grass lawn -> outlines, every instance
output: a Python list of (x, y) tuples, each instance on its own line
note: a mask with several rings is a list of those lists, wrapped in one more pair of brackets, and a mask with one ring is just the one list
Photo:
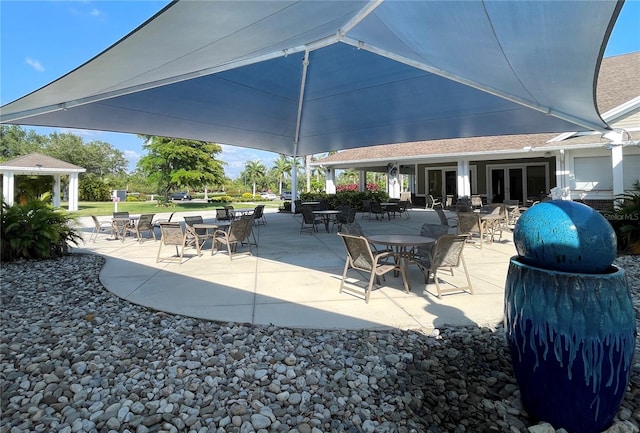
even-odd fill
[[(118, 202), (118, 211), (127, 211), (133, 214), (174, 212), (178, 212), (200, 210), (214, 210), (225, 205), (220, 203), (210, 203), (199, 201), (184, 201), (171, 203), (168, 207), (158, 206), (156, 202), (149, 201), (145, 202), (140, 201), (138, 202), (130, 201), (132, 202)], [(81, 201), (79, 204), (79, 211), (69, 213), (74, 217), (81, 217), (93, 215), (100, 216), (111, 216), (115, 209), (113, 202), (85, 202)], [(230, 204), (236, 207), (250, 207), (259, 204), (263, 204), (268, 208), (278, 208), (282, 203), (281, 199), (273, 201), (239, 202)], [(61, 209), (68, 209), (68, 203), (61, 203)]]

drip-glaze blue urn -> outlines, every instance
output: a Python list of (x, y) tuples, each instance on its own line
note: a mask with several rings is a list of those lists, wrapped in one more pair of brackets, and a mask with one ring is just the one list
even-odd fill
[[(597, 243), (599, 250), (591, 252), (592, 247), (581, 248), (579, 241), (589, 229), (585, 222), (599, 221), (598, 217), (587, 214), (595, 211), (578, 203), (567, 201), (561, 203), (548, 202), (547, 209), (552, 216), (561, 210), (556, 230), (547, 230), (531, 216), (541, 215), (545, 207), (518, 222), (514, 231), (514, 242), (517, 231), (520, 244), (516, 243), (519, 255), (511, 258), (505, 289), (505, 331), (515, 376), (519, 386), (523, 405), (534, 422), (545, 421), (570, 433), (600, 433), (610, 426), (620, 405), (629, 382), (635, 344), (636, 326), (634, 310), (624, 270), (612, 265), (616, 246), (612, 228), (598, 227), (600, 244), (590, 236), (589, 245)], [(559, 262), (556, 257), (545, 257), (542, 251), (565, 254)], [(543, 226), (552, 226), (555, 220), (546, 214)], [(584, 263), (591, 263), (585, 273)], [(525, 215), (542, 204), (525, 211)], [(537, 239), (527, 241), (529, 234)], [(546, 249), (539, 248), (542, 239)], [(571, 232), (562, 234), (560, 228)]]

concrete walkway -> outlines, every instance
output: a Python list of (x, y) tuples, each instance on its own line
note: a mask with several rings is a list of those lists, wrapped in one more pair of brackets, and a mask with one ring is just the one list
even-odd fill
[[(510, 232), (505, 232), (501, 241), (479, 248), (478, 244), (467, 243), (464, 254), (476, 295), (465, 293), (445, 295), (441, 301), (436, 296), (433, 281), (425, 287), (423, 273), (414, 265), (409, 265), (408, 274), (412, 287), (411, 294), (404, 293), (401, 278), (388, 274), (381, 288), (374, 286), (369, 304), (354, 293), (338, 293), (346, 255), (345, 246), (334, 230), (328, 234), (322, 226), (317, 234), (299, 234), (301, 216), (266, 211), (267, 226), (253, 227), (258, 243), (253, 256), (240, 253), (247, 248), (240, 248), (231, 262), (225, 250), (212, 255), (208, 242), (202, 256), (198, 257), (194, 248), (186, 248), (184, 264), (156, 261), (159, 242), (146, 238), (141, 244), (131, 237), (122, 242), (101, 233), (95, 243), (86, 243), (73, 251), (97, 253), (108, 259), (99, 277), (107, 289), (128, 301), (155, 309), (182, 315), (219, 321), (320, 329), (421, 329), (427, 332), (439, 326), (473, 324), (492, 327), (502, 321), (504, 286), (509, 260), (516, 253)], [(412, 209), (409, 220), (402, 218), (381, 221), (362, 219), (359, 213), (356, 218), (367, 234), (398, 233), (418, 234), (424, 222), (436, 223), (439, 219), (433, 210)], [(182, 221), (182, 216), (200, 214), (208, 222), (214, 222), (215, 212), (185, 212), (174, 215), (173, 221)], [(455, 285), (465, 284), (463, 272), (456, 270), (454, 278), (444, 272), (438, 277)], [(78, 219), (84, 238), (88, 239), (93, 224), (90, 218)], [(368, 276), (349, 271), (350, 280), (366, 288)], [(170, 254), (172, 247), (165, 246), (162, 253)], [(160, 213), (155, 218), (168, 217), (168, 213)], [(107, 222), (110, 217), (100, 217)]]

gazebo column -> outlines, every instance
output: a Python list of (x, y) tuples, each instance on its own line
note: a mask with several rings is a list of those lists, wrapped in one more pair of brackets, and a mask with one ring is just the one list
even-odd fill
[(387, 190), (390, 198), (399, 198), (400, 196), (399, 168), (397, 163), (393, 162), (394, 163), (390, 163), (390, 167), (388, 168), (387, 185)]
[(469, 176), (470, 164), (469, 160), (459, 160), (457, 166), (457, 191), (458, 197), (470, 197), (471, 195), (470, 180)]
[(3, 172), (3, 198), (6, 204), (10, 206), (14, 204), (15, 184), (15, 178), (14, 173), (10, 171)]
[(613, 196), (616, 197), (624, 193), (624, 184), (623, 161), (623, 146), (614, 146), (611, 151), (612, 163)]
[(359, 170), (358, 185), (358, 191), (362, 192), (366, 191), (366, 174), (367, 174), (365, 170)]
[(326, 171), (325, 192), (328, 194), (335, 194), (336, 192), (335, 179), (335, 169), (327, 166)]
[(59, 174), (57, 174), (52, 177), (54, 177), (53, 192), (53, 207), (55, 208), (59, 208), (61, 204), (60, 190), (61, 184), (61, 178)]
[(78, 186), (79, 188), (78, 179), (78, 173), (70, 173), (69, 178), (69, 198), (68, 211), (78, 211)]

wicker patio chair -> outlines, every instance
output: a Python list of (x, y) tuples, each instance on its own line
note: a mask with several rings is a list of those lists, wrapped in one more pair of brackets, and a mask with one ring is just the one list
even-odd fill
[[(430, 252), (424, 255), (416, 255), (413, 260), (422, 271), (425, 277), (425, 284), (428, 285), (430, 273), (432, 274), (436, 286), (438, 299), (442, 299), (442, 295), (447, 293), (462, 292), (468, 291), (470, 294), (474, 294), (470, 278), (463, 255), (463, 251), (466, 241), (466, 236), (462, 235), (450, 235), (446, 234), (441, 236), (433, 246)], [(463, 287), (442, 288), (437, 274), (438, 270), (443, 269), (450, 271), (453, 277), (453, 268), (459, 268), (461, 264), (467, 281), (467, 286)]]
[(265, 225), (267, 224), (264, 212), (265, 205), (257, 205), (253, 213), (254, 221), (253, 220), (254, 225)]
[(99, 233), (109, 233), (112, 237), (114, 234), (114, 228), (112, 222), (103, 222), (99, 220), (96, 215), (91, 215), (94, 225), (93, 229), (89, 238), (89, 242), (96, 242)]
[(214, 232), (214, 240), (216, 247), (216, 251), (218, 251), (221, 244), (226, 245), (230, 260), (237, 249), (238, 243), (242, 245), (247, 244), (249, 249), (248, 253), (252, 256), (251, 243), (249, 239), (252, 233), (253, 215), (243, 215), (239, 219), (232, 221), (227, 230), (223, 230), (219, 229)]
[(153, 222), (153, 218), (156, 214), (142, 214), (138, 220), (136, 224), (126, 227), (126, 231), (135, 234), (138, 242), (142, 242), (143, 238), (143, 233), (148, 232), (155, 241), (156, 239)]
[(482, 221), (480, 213), (472, 212), (457, 212), (457, 230), (458, 234), (464, 235), (468, 240), (472, 240), (474, 234), (479, 235), (480, 245), (481, 250), (483, 246), (483, 242), (487, 229), (486, 221)]
[[(185, 216), (184, 218), (187, 237), (187, 245), (191, 245), (195, 246), (198, 252), (198, 255), (200, 255), (202, 249), (207, 240), (211, 239), (213, 243), (214, 236), (214, 232), (210, 232), (205, 228), (194, 228), (193, 225), (196, 224), (200, 224), (204, 223), (203, 216)], [(212, 246), (213, 251), (213, 245)]]
[[(386, 252), (373, 254), (369, 243), (365, 237), (348, 235), (343, 233), (338, 233), (344, 242), (347, 251), (347, 255), (339, 292), (342, 293), (349, 269), (353, 269), (361, 272), (365, 272), (370, 274), (369, 282), (364, 295), (365, 302), (368, 304), (374, 280), (379, 283), (379, 277), (398, 268), (397, 264), (388, 262), (388, 259), (395, 257), (393, 252)], [(405, 288), (407, 287), (407, 282), (404, 268), (400, 265), (400, 270)]]
[(318, 232), (318, 224), (322, 223), (322, 219), (317, 215), (314, 214), (312, 208), (309, 206), (302, 206), (302, 219), (300, 229), (300, 235), (305, 231), (309, 231), (312, 235), (314, 232)]
[[(157, 254), (156, 262), (163, 260), (174, 261), (178, 261), (179, 264), (182, 264), (184, 252), (184, 249), (187, 243), (187, 236), (178, 222), (161, 222), (159, 223), (161, 235), (160, 243)], [(176, 251), (176, 255), (160, 258), (162, 247), (166, 245), (175, 246)]]

